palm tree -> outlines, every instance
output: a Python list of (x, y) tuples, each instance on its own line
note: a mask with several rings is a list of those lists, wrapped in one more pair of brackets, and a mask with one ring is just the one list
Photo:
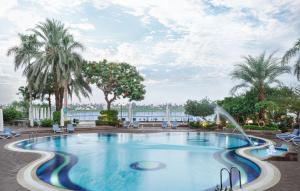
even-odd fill
[(300, 80), (300, 39), (298, 39), (298, 40), (291, 49), (288, 50), (283, 57), (282, 60), (283, 63), (288, 63), (292, 58), (297, 56), (298, 55), (296, 62), (294, 66), (294, 76), (295, 74), (299, 82)]
[[(65, 97), (65, 108), (67, 104), (67, 97), (69, 86), (72, 85), (74, 86), (76, 92), (81, 92), (85, 96), (91, 91), (90, 87), (86, 84), (83, 85), (84, 81), (78, 79), (83, 79), (81, 76), (82, 60), (81, 55), (76, 51), (83, 51), (83, 46), (79, 42), (75, 41), (72, 35), (68, 33), (67, 28), (60, 22), (55, 20), (51, 20), (47, 19), (46, 22), (38, 24), (35, 29), (32, 30), (37, 36), (41, 41), (41, 49), (36, 61), (34, 64), (34, 69), (31, 74), (31, 77), (36, 79), (35, 82), (40, 83), (46, 84), (47, 78), (50, 73), (53, 77), (54, 93), (55, 97), (56, 111), (60, 111), (63, 106), (63, 101)], [(79, 84), (74, 85), (75, 82), (79, 82), (82, 84), (78, 85)]]
[(31, 72), (32, 68), (32, 64), (38, 51), (38, 49), (40, 45), (37, 39), (36, 35), (29, 35), (19, 34), (20, 40), (21, 42), (19, 46), (17, 46), (13, 47), (8, 50), (7, 55), (9, 56), (13, 54), (14, 56), (15, 70), (19, 69), (20, 67), (24, 67), (23, 73), (27, 78), (29, 97), (29, 116), (30, 126), (33, 126), (32, 111), (32, 93), (33, 85), (32, 81), (29, 77), (29, 73)]
[[(231, 92), (234, 93), (241, 88), (254, 88), (258, 93), (258, 101), (264, 101), (266, 97), (265, 93), (265, 89), (272, 84), (280, 84), (278, 77), (282, 74), (290, 72), (290, 67), (281, 64), (278, 59), (273, 57), (274, 53), (271, 54), (267, 57), (265, 53), (263, 53), (256, 57), (250, 56), (244, 57), (245, 62), (241, 64), (235, 65), (235, 68), (231, 75), (233, 79), (241, 80), (241, 83), (232, 88)], [(262, 108), (259, 113), (259, 120), (264, 121), (265, 117), (265, 112)]]

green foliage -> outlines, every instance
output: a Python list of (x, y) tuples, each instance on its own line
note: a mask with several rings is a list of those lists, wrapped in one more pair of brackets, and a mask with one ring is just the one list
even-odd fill
[(300, 39), (298, 39), (292, 48), (288, 50), (285, 54), (282, 59), (282, 63), (286, 64), (287, 63), (293, 58), (297, 56), (296, 61), (294, 67), (294, 75), (296, 75), (297, 79), (300, 80)]
[(248, 117), (254, 118), (255, 116), (255, 105), (257, 101), (257, 97), (254, 92), (253, 90), (242, 95), (234, 97), (228, 97), (224, 98), (224, 100), (216, 102), (219, 104), (217, 105), (219, 105), (225, 109), (228, 113), (234, 117), (236, 121), (240, 123), (244, 123)]
[(244, 125), (243, 127), (244, 129), (255, 130), (271, 130), (269, 131), (279, 130), (278, 127), (272, 125), (266, 126), (251, 125)]
[(22, 112), (18, 111), (15, 107), (9, 106), (11, 107), (4, 108), (3, 111), (3, 118), (4, 122), (11, 122), (13, 120), (20, 119), (22, 116)]
[(96, 125), (99, 126), (117, 126), (119, 123), (119, 121), (111, 122), (113, 121), (104, 121), (96, 120)]
[(41, 126), (44, 127), (51, 127), (53, 123), (54, 122), (50, 119), (45, 119), (41, 120)]
[(61, 115), (60, 111), (57, 111), (53, 112), (53, 123), (56, 124), (60, 124), (60, 115)]
[(145, 87), (142, 83), (144, 80), (135, 67), (129, 64), (125, 63), (114, 63), (104, 60), (99, 62), (91, 62), (84, 65), (84, 74), (86, 78), (91, 82), (89, 83), (95, 84), (99, 89), (103, 91), (105, 99), (107, 103), (107, 109), (109, 110), (112, 102), (120, 98), (127, 98), (131, 101), (136, 100), (134, 101), (139, 101), (144, 99), (145, 92)]
[(199, 128), (201, 128), (212, 129), (216, 127), (217, 126), (215, 122), (210, 122), (204, 121), (202, 122), (198, 121), (196, 122), (189, 122), (189, 127), (192, 128), (196, 128), (194, 129)]
[(199, 101), (193, 100), (188, 100), (184, 106), (185, 110), (185, 113), (189, 115), (195, 116), (199, 116), (205, 119), (205, 117), (206, 117), (213, 114), (214, 112), (214, 105), (206, 98)]
[[(251, 88), (257, 91), (257, 96), (259, 101), (263, 101), (267, 98), (265, 93), (267, 88), (272, 84), (280, 84), (280, 81), (278, 79), (279, 76), (285, 73), (290, 73), (290, 67), (286, 65), (282, 65), (277, 58), (274, 58), (274, 53), (267, 57), (265, 53), (263, 53), (256, 57), (250, 56), (244, 57), (244, 63), (236, 65), (234, 70), (231, 74), (232, 78), (241, 81), (241, 83), (232, 88), (231, 92), (234, 93), (239, 89), (244, 88)], [(265, 109), (260, 109), (258, 116), (260, 120), (265, 121)]]
[(118, 111), (116, 110), (103, 110), (99, 113), (101, 114), (98, 118), (98, 120), (96, 120), (96, 125), (100, 126), (102, 125), (106, 125), (115, 126), (119, 124), (118, 115)]

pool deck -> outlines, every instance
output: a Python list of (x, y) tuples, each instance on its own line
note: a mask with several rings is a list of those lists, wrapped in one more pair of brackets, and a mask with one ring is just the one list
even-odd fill
[[(35, 129), (26, 129), (21, 137), (4, 140), (0, 139), (0, 184), (1, 190), (6, 191), (22, 191), (26, 189), (19, 185), (16, 179), (16, 175), (20, 169), (30, 162), (35, 160), (40, 157), (38, 154), (28, 153), (20, 153), (7, 150), (3, 147), (8, 143), (13, 142), (19, 140), (28, 138), (29, 134), (35, 131)], [(296, 180), (300, 180), (300, 161), (272, 161), (270, 162), (279, 169), (281, 173), (281, 179), (279, 183), (274, 187), (268, 190), (273, 191), (295, 191), (300, 190), (300, 182)], [(145, 133), (183, 131), (196, 131), (185, 128), (180, 128), (176, 130), (166, 129), (168, 130), (163, 130), (158, 128), (132, 129), (125, 129), (106, 127), (100, 128), (90, 128), (80, 129), (77, 133), (108, 132), (133, 133)], [(45, 136), (54, 134), (48, 129), (40, 129), (38, 136)], [(276, 137), (272, 134), (253, 134), (256, 136), (264, 137), (268, 139), (272, 139)], [(274, 141), (279, 142), (275, 139)], [(299, 154), (298, 152), (298, 157), (300, 157)]]

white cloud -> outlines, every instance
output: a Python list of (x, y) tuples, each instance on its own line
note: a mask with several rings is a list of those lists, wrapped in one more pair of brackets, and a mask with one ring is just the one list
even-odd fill
[[(228, 91), (230, 79), (228, 75), (234, 64), (241, 61), (241, 55), (258, 54), (265, 50), (270, 51), (279, 50), (279, 55), (293, 44), (295, 40), (299, 38), (300, 22), (298, 18), (300, 14), (300, 1), (289, 0), (285, 1), (262, 0), (252, 1), (213, 0), (209, 2), (217, 9), (207, 13), (207, 6), (204, 1), (184, 0), (165, 1), (157, 0), (148, 1), (132, 0), (59, 0), (49, 1), (45, 0), (24, 2), (27, 6), (21, 5), (21, 1), (12, 1), (1, 0), (0, 19), (7, 21), (6, 26), (0, 28), (0, 70), (3, 75), (3, 63), (11, 63), (13, 59), (8, 59), (5, 55), (7, 48), (17, 43), (17, 32), (22, 32), (48, 17), (59, 19), (71, 28), (77, 40), (83, 43), (87, 47), (83, 57), (92, 60), (101, 60), (105, 58), (112, 61), (125, 61), (135, 65), (141, 70), (153, 68), (166, 71), (181, 68), (183, 72), (185, 67), (192, 66), (196, 69), (209, 67), (209, 71), (201, 71), (188, 78), (191, 87), (202, 83), (204, 78), (218, 81), (218, 77), (227, 83), (223, 85), (222, 93)], [(96, 34), (103, 29), (97, 27), (103, 23), (96, 23), (98, 14), (90, 15), (85, 9), (87, 5), (93, 5), (101, 13), (107, 8), (114, 6), (120, 8), (118, 14), (125, 13), (135, 16), (150, 31), (137, 40), (115, 39), (112, 35), (103, 36)], [(179, 84), (181, 79), (175, 78), (154, 79), (146, 75), (146, 83), (155, 91), (155, 86), (170, 84)], [(153, 21), (157, 22), (164, 26), (166, 33), (161, 35), (153, 25)], [(213, 14), (220, 6), (229, 8), (227, 12), (222, 14)], [(288, 14), (280, 15), (282, 10), (288, 10)], [(159, 69), (157, 65), (165, 65), (164, 69)], [(283, 16), (282, 21), (273, 15)], [(122, 31), (111, 31), (113, 35)], [(200, 92), (213, 92), (206, 89)], [(113, 19), (123, 20), (122, 17)]]

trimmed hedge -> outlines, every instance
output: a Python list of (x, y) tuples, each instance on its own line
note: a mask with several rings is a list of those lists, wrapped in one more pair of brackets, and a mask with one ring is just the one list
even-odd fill
[(103, 110), (99, 113), (101, 114), (95, 122), (97, 126), (106, 125), (113, 126), (117, 126), (119, 124), (118, 115), (118, 111), (116, 110)]
[[(248, 130), (268, 130), (272, 131), (279, 130), (279, 129), (276, 125), (272, 125), (260, 126), (252, 124), (253, 125), (245, 125), (244, 124), (243, 129)], [(227, 125), (226, 123), (226, 128), (234, 129), (236, 127), (230, 123), (228, 123)]]
[(270, 125), (265, 126), (251, 125), (244, 125), (243, 127), (244, 129), (255, 130), (271, 130), (269, 131), (279, 130), (278, 127)]
[(217, 126), (216, 123), (212, 122), (214, 123), (204, 122), (206, 121), (202, 122), (199, 122), (199, 121), (197, 122), (189, 122), (189, 127), (192, 128), (215, 128)]
[(41, 120), (41, 126), (44, 127), (51, 127), (53, 123), (54, 122), (50, 119), (45, 119)]
[(56, 124), (60, 124), (60, 115), (61, 115), (60, 111), (54, 111), (53, 114), (53, 123)]

